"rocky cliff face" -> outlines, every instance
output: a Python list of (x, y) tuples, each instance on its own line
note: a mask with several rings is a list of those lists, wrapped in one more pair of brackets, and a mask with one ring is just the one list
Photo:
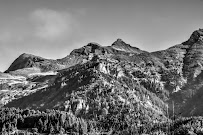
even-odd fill
[(186, 55), (184, 59), (184, 66), (183, 68), (185, 76), (189, 79), (194, 79), (201, 73), (203, 61), (202, 56), (203, 58), (203, 29), (200, 29), (194, 32), (193, 33), (188, 41), (184, 42), (183, 45), (190, 46), (187, 49), (187, 53), (184, 55)]
[[(44, 110), (50, 108), (64, 110), (71, 110), (77, 115), (91, 117), (95, 113), (100, 115), (109, 114), (113, 115), (115, 110), (123, 108), (144, 119), (148, 119), (155, 120), (156, 117), (158, 120), (165, 119), (166, 121), (167, 106), (169, 106), (169, 113), (172, 109), (172, 103), (175, 103), (175, 113), (187, 116), (192, 114), (196, 115), (200, 114), (201, 106), (202, 98), (194, 98), (200, 96), (203, 85), (202, 80), (202, 72), (203, 56), (202, 52), (203, 40), (203, 30), (200, 29), (192, 33), (191, 37), (185, 42), (171, 47), (167, 49), (150, 53), (139, 49), (130, 45), (119, 39), (110, 46), (102, 46), (96, 43), (90, 43), (83, 47), (74, 50), (67, 56), (61, 59), (53, 60), (46, 59), (32, 55), (24, 54), (20, 56), (13, 63), (6, 72), (18, 74), (27, 71), (27, 75), (28, 83), (38, 82), (37, 83), (48, 84), (46, 88), (38, 90), (28, 96), (19, 98), (10, 101), (6, 106), (15, 107), (39, 109)], [(56, 75), (40, 74), (29, 76), (31, 69), (37, 69), (41, 73), (46, 73), (52, 71), (56, 72)], [(188, 108), (194, 103), (196, 109), (192, 109)]]

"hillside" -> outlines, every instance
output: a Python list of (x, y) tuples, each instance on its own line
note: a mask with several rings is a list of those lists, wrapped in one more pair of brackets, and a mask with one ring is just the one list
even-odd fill
[(9, 86), (2, 89), (1, 94), (2, 105), (6, 107), (26, 108), (39, 110), (43, 111), (47, 109), (53, 109), (70, 112), (76, 116), (88, 120), (95, 120), (106, 123), (101, 117), (115, 120), (114, 117), (122, 117), (121, 121), (126, 122), (126, 119), (130, 118), (130, 122), (135, 123), (142, 126), (148, 123), (156, 123), (170, 121), (170, 117), (189, 116), (197, 116), (202, 115), (202, 104), (203, 75), (202, 71), (203, 67), (203, 37), (203, 28), (193, 32), (189, 39), (182, 43), (171, 47), (167, 49), (154, 52), (148, 52), (132, 46), (126, 43), (122, 40), (118, 39), (110, 46), (103, 46), (96, 43), (90, 43), (80, 48), (73, 50), (70, 54), (63, 58), (55, 60), (47, 59), (28, 54), (23, 54), (18, 57), (4, 73), (1, 73), (2, 81), (4, 76), (8, 78), (16, 78), (13, 76), (20, 76), (25, 79), (17, 85), (9, 84), (7, 78), (5, 83)]

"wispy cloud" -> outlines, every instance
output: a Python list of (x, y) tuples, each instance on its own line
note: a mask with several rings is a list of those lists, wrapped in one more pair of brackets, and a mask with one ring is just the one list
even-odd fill
[(59, 39), (60, 37), (67, 36), (71, 33), (72, 29), (73, 20), (72, 15), (66, 12), (59, 12), (54, 10), (46, 9), (37, 9), (31, 14), (33, 21), (34, 19), (35, 27), (35, 36), (36, 36), (42, 39), (49, 40), (53, 41), (51, 40)]

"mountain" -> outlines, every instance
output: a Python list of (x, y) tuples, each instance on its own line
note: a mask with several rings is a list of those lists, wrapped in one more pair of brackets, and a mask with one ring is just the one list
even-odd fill
[[(129, 63), (122, 63), (122, 65), (117, 65), (117, 61), (111, 62), (111, 64), (104, 60), (100, 60), (100, 62), (96, 61), (91, 61), (81, 65), (77, 65), (70, 68), (60, 71), (54, 82), (52, 86), (29, 96), (24, 97), (20, 99), (14, 100), (5, 106), (12, 107), (16, 107), (29, 108), (43, 110), (50, 108), (55, 109), (63, 110), (67, 110), (71, 109), (76, 115), (82, 115), (86, 117), (91, 117), (93, 112), (101, 115), (104, 110), (111, 114), (114, 110), (116, 106), (120, 106), (125, 105), (125, 109), (137, 110), (139, 107), (141, 116), (148, 115), (152, 118), (160, 121), (167, 118), (163, 116), (165, 116), (166, 108), (166, 104), (158, 97), (152, 92), (148, 91), (143, 87), (138, 87), (136, 80), (132, 80), (131, 75), (126, 75), (125, 72), (129, 72), (132, 65)], [(125, 65), (129, 66), (127, 70), (123, 67), (121, 67)], [(135, 83), (134, 87), (131, 83)], [(122, 108), (116, 108), (120, 110)], [(137, 69), (132, 69), (135, 71)]]
[(185, 56), (183, 60), (183, 65), (182, 69), (184, 78), (188, 81), (187, 82), (183, 88), (182, 91), (179, 92), (174, 96), (173, 97), (181, 96), (181, 99), (180, 97), (178, 98), (182, 100), (177, 102), (179, 103), (180, 101), (181, 107), (182, 105), (180, 113), (184, 116), (189, 116), (193, 115), (197, 116), (202, 115), (201, 106), (199, 103), (203, 101), (202, 98), (200, 98), (202, 94), (201, 95), (202, 86), (203, 88), (202, 79), (203, 59), (203, 29), (199, 29), (199, 30), (194, 31), (190, 37), (187, 41), (182, 43), (182, 46), (184, 46), (184, 49), (182, 48), (184, 51), (185, 49)]
[[(47, 59), (41, 57), (28, 54), (22, 54), (16, 59), (6, 71), (7, 75), (14, 76), (24, 76), (26, 86), (21, 83), (14, 87), (11, 83), (7, 89), (12, 87), (6, 97), (7, 101), (2, 103), (6, 107), (10, 107), (35, 109), (43, 111), (47, 109), (54, 109), (71, 112), (77, 117), (81, 117), (87, 120), (96, 120), (108, 124), (106, 120), (112, 119), (116, 121), (113, 117), (117, 117), (122, 118), (121, 122), (126, 123), (126, 120), (130, 118), (130, 122), (140, 125), (147, 125), (147, 122), (157, 122), (170, 121), (170, 117), (179, 116), (194, 116), (202, 115), (202, 104), (203, 75), (202, 71), (203, 67), (203, 28), (193, 32), (189, 39), (184, 42), (164, 50), (152, 52), (148, 52), (132, 46), (126, 43), (122, 39), (118, 39), (110, 46), (103, 46), (96, 43), (90, 43), (80, 48), (73, 50), (70, 54), (63, 58), (55, 60)], [(21, 95), (15, 97), (17, 90), (19, 94), (19, 88)], [(2, 101), (5, 101), (5, 95), (1, 95)], [(27, 90), (27, 94), (24, 94), (23, 90)]]
[(123, 51), (131, 53), (139, 54), (145, 52), (136, 47), (132, 47), (131, 45), (127, 44), (121, 39), (117, 39), (112, 45), (111, 47), (117, 50)]
[(35, 73), (51, 71), (59, 70), (67, 68), (75, 65), (81, 63), (83, 63), (89, 60), (94, 56), (92, 55), (110, 55), (114, 54), (115, 55), (120, 54), (129, 55), (130, 53), (137, 54), (144, 52), (137, 48), (133, 47), (128, 44), (127, 44), (120, 39), (117, 40), (117, 41), (112, 44), (112, 46), (108, 46), (104, 47), (96, 43), (90, 43), (87, 45), (81, 48), (73, 50), (69, 55), (61, 59), (54, 60), (50, 59), (46, 59), (41, 57), (25, 53), (19, 56), (10, 66), (5, 72), (7, 73), (16, 74), (27, 75), (30, 73)]
[(27, 76), (30, 74), (35, 73), (39, 73), (51, 71), (56, 71), (62, 69), (67, 68), (71, 66), (82, 62), (83, 59), (76, 56), (68, 56), (62, 59), (54, 60), (50, 59), (46, 59), (41, 57), (29, 54), (25, 54), (25, 53), (21, 55), (11, 64), (11, 66), (4, 72), (6, 73), (10, 73), (10, 74)]

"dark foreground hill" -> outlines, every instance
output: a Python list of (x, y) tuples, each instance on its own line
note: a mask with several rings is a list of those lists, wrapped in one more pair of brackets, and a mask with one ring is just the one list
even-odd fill
[[(149, 53), (138, 48), (132, 46), (119, 39), (110, 46), (102, 46), (96, 43), (90, 43), (83, 47), (74, 50), (64, 58), (55, 60), (51, 60), (28, 54), (23, 54), (16, 59), (6, 71), (7, 75), (21, 77), (26, 79), (18, 81), (14, 78), (11, 84), (11, 80), (0, 78), (5, 81), (2, 83), (3, 91), (1, 91), (1, 103), (6, 107), (13, 107), (25, 109), (32, 109), (44, 111), (47, 109), (53, 109), (62, 111), (71, 112), (74, 116), (86, 120), (99, 122), (100, 124), (108, 123), (110, 119), (115, 123), (126, 123), (117, 129), (110, 126), (113, 130), (127, 130), (129, 126), (134, 124), (138, 127), (143, 127), (151, 123), (169, 123), (175, 118), (182, 116), (197, 116), (202, 115), (203, 111), (202, 99), (203, 79), (203, 75), (202, 71), (203, 67), (203, 28), (193, 32), (188, 40), (180, 44), (171, 47), (165, 50), (158, 51)], [(190, 121), (193, 119), (186, 118)], [(103, 128), (105, 130), (112, 130)]]

